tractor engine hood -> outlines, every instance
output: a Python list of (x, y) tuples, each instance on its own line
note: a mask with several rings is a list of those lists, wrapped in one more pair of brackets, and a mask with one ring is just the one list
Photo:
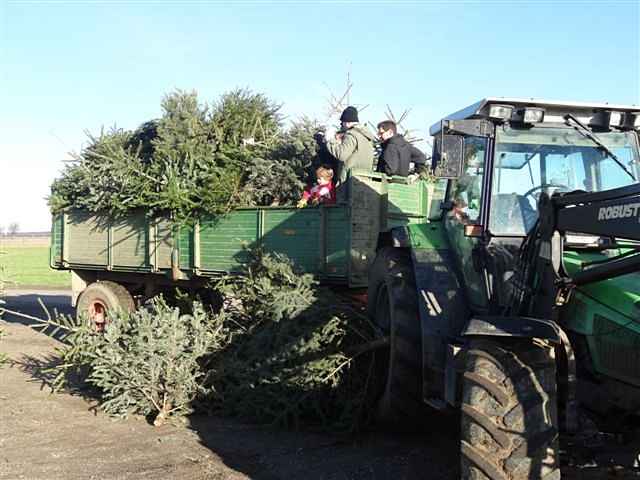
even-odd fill
[[(640, 324), (640, 272), (632, 273), (578, 287), (579, 290), (593, 299), (627, 317), (631, 320), (637, 320)], [(605, 260), (609, 258), (602, 252), (587, 252), (565, 251), (564, 256), (565, 268), (570, 275), (581, 270), (583, 265), (591, 262)]]

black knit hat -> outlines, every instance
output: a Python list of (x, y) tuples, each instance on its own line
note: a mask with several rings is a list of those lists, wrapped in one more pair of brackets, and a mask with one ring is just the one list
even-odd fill
[(340, 120), (342, 122), (359, 122), (358, 117), (358, 113), (356, 108), (352, 106), (348, 106), (342, 113)]

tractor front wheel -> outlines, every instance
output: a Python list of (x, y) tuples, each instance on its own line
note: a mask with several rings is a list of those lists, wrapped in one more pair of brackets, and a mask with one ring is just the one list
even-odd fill
[(526, 340), (508, 344), (502, 344), (491, 340), (479, 339), (471, 342), (467, 355), (467, 363), (463, 378), (461, 413), (461, 478), (477, 480), (499, 480), (560, 479), (558, 444), (558, 433), (556, 367), (553, 349), (537, 341)]

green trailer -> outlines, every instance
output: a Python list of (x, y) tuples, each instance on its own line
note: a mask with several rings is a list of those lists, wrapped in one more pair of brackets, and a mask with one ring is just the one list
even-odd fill
[(117, 306), (133, 307), (133, 297), (143, 300), (170, 286), (178, 285), (189, 290), (196, 290), (204, 286), (208, 280), (226, 273), (239, 271), (247, 258), (247, 248), (261, 246), (265, 251), (282, 253), (289, 257), (301, 271), (313, 274), (322, 282), (352, 288), (367, 287), (368, 267), (375, 254), (379, 233), (398, 226), (428, 222), (430, 217), (439, 217), (440, 200), (444, 195), (444, 183), (433, 183), (422, 180), (411, 182), (401, 177), (389, 177), (376, 173), (354, 172), (342, 187), (345, 200), (334, 205), (300, 209), (288, 207), (239, 208), (225, 215), (204, 217), (188, 227), (174, 228), (167, 218), (150, 218), (145, 211), (134, 212), (126, 218), (116, 220), (76, 210), (55, 216), (53, 222), (50, 262), (53, 269), (72, 270), (73, 303), (80, 312), (88, 309), (90, 314), (102, 318), (108, 309)]

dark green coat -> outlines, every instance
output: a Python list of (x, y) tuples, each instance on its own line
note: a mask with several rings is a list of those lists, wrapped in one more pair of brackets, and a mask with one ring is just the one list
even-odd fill
[(374, 138), (373, 134), (364, 127), (357, 125), (345, 131), (342, 141), (331, 139), (326, 144), (328, 151), (339, 161), (339, 178), (340, 182), (344, 181), (347, 177), (348, 170), (353, 169), (372, 171), (374, 163), (374, 147), (373, 142)]

